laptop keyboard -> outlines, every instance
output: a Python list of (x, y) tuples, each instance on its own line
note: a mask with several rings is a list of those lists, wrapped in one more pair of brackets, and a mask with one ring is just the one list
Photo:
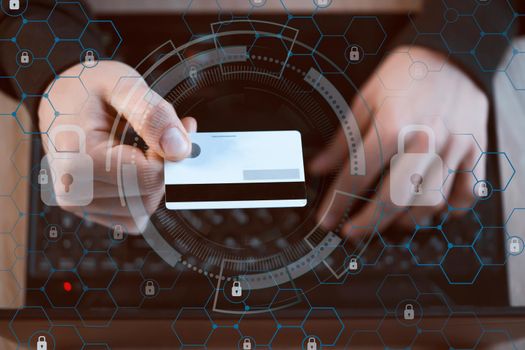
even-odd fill
[[(107, 228), (79, 218), (58, 208), (44, 208), (47, 223), (56, 223), (61, 229), (60, 237), (52, 242), (43, 238), (49, 228), (45, 221), (39, 220), (37, 234), (32, 237), (29, 263), (30, 278), (28, 288), (42, 288), (52, 271), (74, 271), (81, 277), (83, 286), (109, 289), (119, 305), (135, 305), (140, 296), (135, 293), (130, 293), (130, 288), (136, 283), (139, 290), (143, 277), (152, 278), (165, 288), (172, 285), (176, 277), (182, 272), (192, 280), (191, 288), (195, 288), (195, 282), (209, 286), (209, 280), (181, 266), (174, 269), (168, 265), (155, 253), (141, 236), (127, 236), (125, 240), (116, 244), (111, 238), (111, 231)], [(268, 232), (273, 236), (297, 224), (300, 218), (291, 208), (289, 212), (279, 211), (279, 217), (267, 209), (247, 210), (220, 210), (186, 211), (181, 214), (186, 221), (205, 235), (213, 235), (213, 241), (222, 241), (225, 246), (233, 248), (247, 243), (237, 241), (228, 229), (256, 225), (259, 232)], [(414, 275), (414, 257), (420, 265), (440, 260), (447, 248), (447, 242), (440, 236), (427, 231), (422, 239), (413, 238), (411, 242), (411, 250), (416, 253), (413, 257), (401, 246), (408, 242), (411, 236), (405, 233), (394, 232), (385, 234), (391, 241), (391, 247), (384, 250), (377, 260), (378, 254), (384, 247), (377, 237), (372, 240), (363, 257), (364, 262), (372, 265), (367, 273), (374, 286), (391, 271), (401, 273), (410, 271)], [(469, 235), (474, 228), (467, 217), (447, 224), (447, 229), (451, 232), (463, 232), (462, 237), (455, 237), (454, 244), (469, 244)], [(62, 300), (60, 286), (73, 275), (55, 273), (45, 288), (52, 301), (57, 294), (56, 299)], [(492, 235), (490, 239), (483, 241), (484, 249), (480, 250), (487, 259), (493, 259), (499, 255), (499, 235)], [(171, 298), (159, 298), (150, 307), (168, 309), (174, 306)], [(264, 249), (263, 241), (252, 238), (248, 243), (252, 249)], [(442, 271), (437, 266), (430, 271), (425, 269), (426, 279), (433, 274), (441, 278)], [(340, 288), (341, 292), (332, 296), (334, 300), (347, 298), (344, 288)], [(375, 299), (374, 293), (364, 293), (364, 298)], [(91, 297), (94, 308), (99, 300)], [(288, 243), (283, 239), (280, 244), (284, 246)], [(364, 278), (360, 283), (366, 283)]]

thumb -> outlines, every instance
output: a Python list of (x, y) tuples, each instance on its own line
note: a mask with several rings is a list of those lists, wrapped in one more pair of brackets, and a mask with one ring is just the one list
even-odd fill
[(165, 159), (172, 161), (182, 160), (190, 154), (191, 150), (191, 145), (190, 138), (186, 129), (176, 113), (172, 105), (151, 89), (141, 77), (121, 79), (118, 85), (107, 98), (109, 102), (130, 124), (137, 133), (146, 143), (151, 150)]

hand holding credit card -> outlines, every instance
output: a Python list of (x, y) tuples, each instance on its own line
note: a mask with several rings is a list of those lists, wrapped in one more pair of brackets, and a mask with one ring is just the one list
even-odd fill
[(303, 207), (307, 204), (301, 137), (299, 131), (258, 131), (254, 132), (227, 132), (195, 133), (189, 134), (193, 143), (191, 156), (179, 162), (164, 161), (164, 173), (166, 192), (166, 208), (174, 210), (208, 209), (260, 208)]

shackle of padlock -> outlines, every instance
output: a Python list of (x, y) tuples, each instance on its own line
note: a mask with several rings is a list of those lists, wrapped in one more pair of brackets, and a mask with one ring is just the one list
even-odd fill
[[(59, 153), (65, 153), (69, 154), (74, 153), (86, 154), (86, 136), (82, 128), (76, 125), (60, 125), (52, 128), (48, 133), (48, 153), (53, 153), (53, 157), (60, 158)], [(78, 138), (78, 142), (79, 150), (77, 151), (56, 151), (54, 144), (55, 139), (57, 134), (69, 131), (74, 132)]]
[(434, 132), (429, 126), (423, 125), (410, 125), (402, 128), (398, 136), (398, 154), (405, 153), (405, 140), (408, 133), (415, 132), (422, 132), (426, 134), (428, 138), (428, 148), (426, 153), (432, 154), (436, 154), (436, 149), (435, 136)]

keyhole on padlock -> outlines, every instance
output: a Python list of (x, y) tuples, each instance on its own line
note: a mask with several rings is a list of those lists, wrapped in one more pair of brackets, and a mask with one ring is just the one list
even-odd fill
[(411, 175), (410, 180), (412, 184), (412, 188), (411, 189), (413, 194), (419, 195), (423, 193), (422, 188), (423, 178), (420, 174), (416, 173), (415, 173)]
[(61, 180), (61, 181), (64, 186), (66, 194), (67, 193), (69, 193), (70, 189), (70, 187), (73, 183), (74, 179), (72, 175), (70, 173), (66, 173), (62, 175)]

